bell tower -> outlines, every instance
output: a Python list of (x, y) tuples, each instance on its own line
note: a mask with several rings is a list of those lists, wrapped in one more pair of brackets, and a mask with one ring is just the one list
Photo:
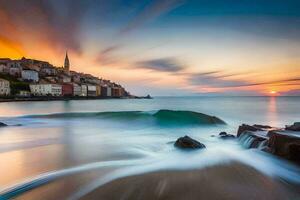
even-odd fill
[(65, 72), (69, 73), (70, 69), (70, 64), (67, 51), (66, 50), (66, 54), (64, 64), (64, 68)]

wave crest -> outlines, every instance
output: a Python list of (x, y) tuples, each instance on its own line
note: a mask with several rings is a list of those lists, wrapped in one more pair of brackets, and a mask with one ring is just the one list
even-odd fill
[(202, 113), (190, 111), (161, 110), (159, 110), (154, 112), (132, 111), (105, 112), (87, 112), (59, 113), (43, 115), (34, 115), (26, 116), (24, 117), (37, 118), (42, 118), (57, 119), (61, 118), (65, 119), (78, 118), (90, 118), (103, 119), (123, 121), (151, 121), (161, 125), (205, 125), (222, 124), (226, 124), (224, 121), (217, 117), (208, 115)]

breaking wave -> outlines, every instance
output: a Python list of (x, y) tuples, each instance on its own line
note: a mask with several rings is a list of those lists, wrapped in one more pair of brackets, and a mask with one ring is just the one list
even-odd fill
[(54, 119), (58, 119), (65, 118), (63, 119), (82, 118), (90, 118), (114, 120), (125, 121), (151, 121), (163, 125), (205, 125), (222, 124), (226, 124), (224, 121), (217, 117), (208, 115), (202, 113), (190, 111), (185, 111), (163, 110), (159, 110), (154, 112), (132, 111), (110, 112), (82, 112), (62, 113), (58, 113), (43, 115), (35, 115), (23, 116), (26, 118), (41, 118)]

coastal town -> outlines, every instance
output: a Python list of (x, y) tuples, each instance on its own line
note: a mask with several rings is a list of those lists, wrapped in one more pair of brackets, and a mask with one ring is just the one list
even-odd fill
[(85, 99), (108, 98), (129, 98), (134, 97), (120, 85), (111, 81), (96, 77), (92, 75), (78, 72), (70, 70), (70, 62), (67, 51), (66, 54), (63, 67), (58, 67), (54, 66), (48, 62), (25, 58), (24, 57), (18, 60), (14, 60), (7, 58), (0, 58), (0, 98), (7, 99), (40, 99), (51, 100), (68, 98), (66, 99)]

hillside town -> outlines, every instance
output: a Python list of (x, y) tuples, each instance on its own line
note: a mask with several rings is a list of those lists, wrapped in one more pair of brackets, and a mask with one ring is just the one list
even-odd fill
[(70, 62), (66, 51), (65, 61), (63, 67), (57, 67), (47, 62), (31, 59), (23, 58), (19, 60), (14, 60), (7, 58), (0, 58), (0, 94), (1, 98), (27, 98), (50, 97), (53, 99), (58, 98), (66, 97), (70, 98), (74, 97), (89, 98), (112, 98), (131, 97), (131, 95), (120, 85), (111, 81), (96, 77), (92, 75), (78, 72), (70, 70)]

